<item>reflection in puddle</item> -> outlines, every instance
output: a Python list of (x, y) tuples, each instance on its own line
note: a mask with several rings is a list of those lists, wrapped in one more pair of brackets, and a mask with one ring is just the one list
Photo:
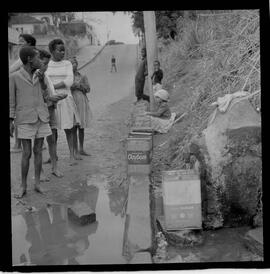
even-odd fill
[(83, 190), (75, 191), (69, 198), (69, 204), (73, 204), (78, 201), (87, 203), (96, 213), (96, 222), (89, 225), (81, 226), (72, 222), (68, 217), (67, 212), (67, 206), (54, 204), (46, 207), (36, 212), (26, 212), (25, 214), (12, 217), (12, 253), (13, 265), (27, 264), (42, 265), (87, 264), (125, 264), (126, 260), (122, 256), (122, 249), (124, 230), (124, 219), (121, 215), (123, 204), (126, 198), (123, 190), (117, 188), (106, 190), (105, 184), (99, 182), (98, 187), (95, 185), (86, 185)]

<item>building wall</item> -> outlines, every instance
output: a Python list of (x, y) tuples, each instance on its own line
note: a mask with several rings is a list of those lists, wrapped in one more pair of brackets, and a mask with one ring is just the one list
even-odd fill
[(51, 14), (50, 13), (38, 14), (32, 13), (31, 16), (37, 19), (42, 21), (42, 19), (46, 17), (48, 21), (49, 24), (52, 25), (53, 25), (53, 18)]

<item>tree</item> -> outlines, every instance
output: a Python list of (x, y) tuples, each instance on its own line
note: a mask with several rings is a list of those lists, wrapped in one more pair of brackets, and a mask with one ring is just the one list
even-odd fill
[[(157, 33), (158, 37), (161, 37), (166, 39), (169, 38), (175, 39), (175, 37), (177, 33), (177, 21), (179, 17), (183, 17), (184, 15), (192, 19), (196, 17), (196, 12), (194, 11), (186, 11), (174, 10), (172, 11), (155, 11), (156, 19), (156, 23)], [(128, 13), (132, 14), (131, 15), (132, 21), (132, 26), (134, 30), (139, 29), (144, 33), (144, 29), (143, 12), (141, 11), (132, 11)]]

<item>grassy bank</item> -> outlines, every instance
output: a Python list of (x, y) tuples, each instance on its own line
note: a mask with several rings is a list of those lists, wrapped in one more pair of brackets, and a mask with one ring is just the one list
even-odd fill
[[(167, 159), (173, 167), (180, 167), (185, 165), (184, 156), (184, 146), (195, 134), (199, 134), (207, 125), (209, 117), (214, 109), (211, 105), (217, 98), (229, 93), (233, 93), (239, 91), (245, 91), (251, 94), (260, 91), (260, 50), (259, 29), (259, 12), (256, 10), (236, 10), (232, 11), (217, 11), (213, 12), (201, 11), (197, 11), (197, 17), (194, 19), (179, 17), (177, 25), (178, 33), (176, 40), (166, 41), (159, 41), (159, 57), (164, 74), (163, 85), (171, 94), (171, 105), (172, 109), (182, 113), (186, 112), (187, 116), (183, 120), (170, 135), (170, 149), (173, 154)], [(255, 108), (260, 110), (260, 92), (256, 96), (251, 96), (250, 100)]]

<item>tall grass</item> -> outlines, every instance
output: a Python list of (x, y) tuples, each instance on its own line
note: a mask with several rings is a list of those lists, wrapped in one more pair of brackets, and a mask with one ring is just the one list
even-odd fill
[[(188, 93), (188, 96), (181, 96), (181, 102), (177, 103), (187, 111), (192, 118), (191, 129), (199, 132), (206, 126), (209, 116), (213, 110), (210, 105), (219, 97), (229, 93), (233, 93), (239, 91), (246, 91), (252, 94), (253, 93), (260, 90), (260, 51), (259, 28), (259, 14), (258, 10), (234, 10), (230, 11), (215, 11), (213, 12), (197, 11), (197, 18), (194, 20), (180, 17), (177, 23), (178, 33), (177, 40), (165, 45), (161, 41), (159, 45), (161, 63), (165, 72), (164, 81), (164, 86), (173, 91), (172, 96), (179, 96), (179, 93)], [(256, 107), (260, 107), (260, 93), (256, 96), (251, 97), (252, 104)]]

